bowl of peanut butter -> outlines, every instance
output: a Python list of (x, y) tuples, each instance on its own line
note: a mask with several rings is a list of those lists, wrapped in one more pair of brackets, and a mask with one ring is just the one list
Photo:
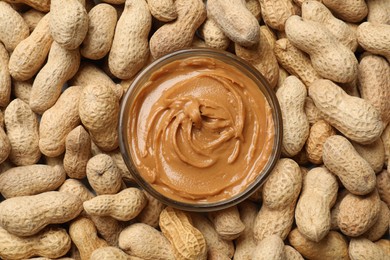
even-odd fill
[(198, 48), (178, 51), (167, 55), (155, 61), (140, 72), (124, 96), (121, 106), (119, 125), (120, 147), (123, 158), (134, 178), (141, 187), (165, 204), (185, 210), (196, 211), (212, 211), (232, 206), (246, 199), (262, 185), (278, 160), (281, 149), (282, 125), (280, 108), (274, 93), (265, 79), (256, 69), (233, 54), (222, 51)]

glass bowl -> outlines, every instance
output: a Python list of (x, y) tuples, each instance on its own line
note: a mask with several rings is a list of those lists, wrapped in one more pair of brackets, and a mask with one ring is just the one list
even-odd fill
[[(281, 111), (275, 94), (259, 71), (243, 60), (228, 52), (203, 48), (175, 51), (153, 62), (139, 73), (122, 99), (119, 122), (119, 139), (122, 156), (131, 174), (141, 187), (164, 204), (184, 210), (203, 212), (223, 209), (235, 205), (249, 197), (263, 184), (278, 160), (281, 152), (282, 126)], [(225, 120), (207, 115), (214, 112), (218, 115), (219, 103), (228, 104), (223, 111), (222, 117), (232, 118), (220, 132), (211, 131), (207, 126), (224, 124)], [(240, 127), (230, 124), (240, 122), (238, 115), (244, 115), (245, 122), (241, 128), (244, 137), (240, 139), (239, 134), (225, 139), (234, 141), (236, 146), (221, 141), (222, 137)], [(201, 144), (205, 146), (204, 152), (215, 144), (220, 142), (220, 146), (204, 160), (203, 151), (191, 151)], [(168, 118), (173, 121), (187, 116), (193, 124), (185, 124), (187, 118), (180, 122), (184, 124), (173, 130), (172, 122), (163, 123)], [(259, 140), (259, 133), (265, 134), (263, 146), (252, 146), (254, 142)], [(213, 101), (214, 90), (219, 91), (224, 95), (224, 99)], [(223, 158), (226, 148), (235, 147), (228, 159)], [(172, 109), (184, 105), (175, 116), (168, 117)], [(261, 92), (265, 107), (261, 109), (259, 99), (253, 99)], [(240, 164), (245, 165), (245, 171), (232, 171)], [(195, 105), (196, 109), (190, 113), (186, 109)], [(266, 119), (255, 115), (261, 110)], [(212, 75), (192, 79), (203, 73)], [(233, 83), (232, 92), (227, 93), (228, 86)], [(234, 94), (237, 89), (241, 91), (236, 100)], [(161, 109), (162, 104), (166, 104), (169, 99), (169, 109), (165, 107)], [(245, 102), (249, 104), (242, 110), (240, 105)], [(216, 108), (207, 110), (210, 104), (215, 104)], [(197, 119), (201, 120), (202, 126), (196, 125)], [(178, 89), (177, 99), (172, 93)], [(208, 100), (204, 105), (202, 95)], [(210, 136), (219, 140), (206, 139)], [(204, 195), (209, 189), (211, 195)], [(149, 139), (149, 132), (154, 137)], [(240, 151), (249, 152), (241, 155)], [(223, 79), (218, 82), (215, 77)], [(188, 134), (184, 133), (189, 126)], [(255, 86), (249, 91), (251, 84)], [(188, 147), (187, 141), (193, 146)], [(234, 101), (230, 107), (231, 98)], [(208, 65), (202, 67), (203, 62)], [(224, 73), (222, 78), (220, 71)], [(231, 116), (231, 112), (237, 115)], [(168, 134), (174, 131), (174, 135)]]

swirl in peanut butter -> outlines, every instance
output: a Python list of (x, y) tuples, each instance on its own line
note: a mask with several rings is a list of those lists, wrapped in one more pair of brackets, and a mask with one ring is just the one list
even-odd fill
[(258, 175), (267, 163), (273, 148), (274, 128), (270, 107), (265, 97), (258, 87), (250, 78), (233, 66), (212, 58), (196, 57), (171, 62), (152, 74), (150, 78), (137, 95), (131, 108), (129, 131), (130, 149), (134, 163), (142, 177), (154, 188), (168, 197), (185, 202), (213, 202), (227, 199), (243, 191)]

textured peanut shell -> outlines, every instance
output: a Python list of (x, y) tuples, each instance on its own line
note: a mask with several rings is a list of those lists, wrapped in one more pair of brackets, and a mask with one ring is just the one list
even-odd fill
[(80, 119), (78, 111), (79, 100), (81, 93), (81, 87), (77, 86), (73, 86), (66, 89), (57, 101), (51, 108), (44, 112), (41, 118), (39, 130), (39, 147), (42, 153), (47, 156), (54, 157), (62, 154), (65, 150), (65, 143), (67, 135), (77, 126), (80, 124)]
[(336, 135), (328, 137), (323, 146), (323, 161), (326, 167), (333, 173), (338, 176), (338, 177), (346, 189), (350, 192), (357, 195), (364, 195), (373, 191), (376, 184), (376, 178), (375, 173), (368, 162), (360, 156), (349, 141), (344, 137), (340, 135)]
[(381, 200), (385, 202), (388, 206), (390, 209), (390, 172), (384, 169), (382, 172), (377, 175), (377, 179), (376, 184), (377, 189), (380, 196)]
[(385, 165), (390, 165), (390, 161), (389, 163), (386, 161), (390, 160), (390, 124), (388, 124), (386, 128), (384, 130), (381, 136), (382, 141), (384, 145), (385, 153)]
[(60, 166), (56, 166), (52, 167), (47, 165), (39, 164), (34, 165), (30, 165), (26, 166), (14, 167), (6, 171), (0, 175), (0, 191), (2, 195), (6, 198), (21, 196), (25, 196), (38, 194), (44, 192), (56, 190), (60, 186), (62, 185), (65, 180), (66, 175), (63, 168)]
[(0, 111), (0, 164), (2, 164), (8, 158), (9, 154), (11, 151), (11, 145), (8, 137), (4, 130), (4, 126), (3, 113), (4, 112)]
[(363, 145), (353, 142), (352, 143), (355, 149), (369, 164), (374, 171), (375, 173), (379, 173), (383, 168), (384, 163), (385, 159), (385, 155), (384, 146), (382, 141), (381, 138), (379, 138), (371, 144)]
[(91, 199), (96, 196), (80, 181), (75, 179), (66, 179), (59, 189), (60, 192), (63, 192), (71, 194), (76, 196), (83, 202)]
[(381, 249), (388, 255), (386, 256), (390, 256), (390, 240), (386, 239), (381, 239), (377, 241), (374, 243), (382, 248)]
[(260, 0), (261, 10), (262, 17), (265, 23), (272, 28), (280, 31), (284, 31), (285, 21), (291, 16), (295, 14), (293, 5), (291, 0)]
[(14, 97), (19, 99), (23, 101), (28, 104), (30, 99), (30, 96), (33, 80), (31, 79), (27, 81), (17, 81), (15, 79), (12, 83), (13, 87), (12, 88), (12, 93), (14, 96)]
[[(9, 59), (9, 55), (7, 51), (2, 43), (0, 43), (0, 107), (6, 107), (10, 101), (11, 89), (11, 78), (10, 73), (8, 67)], [(0, 2), (0, 6), (1, 4), (3, 2)]]
[(56, 224), (68, 222), (78, 216), (82, 210), (82, 203), (80, 199), (73, 195), (56, 191), (50, 191), (35, 195), (27, 196), (21, 196), (8, 199), (0, 203), (0, 225), (9, 232), (18, 236), (30, 236), (36, 234), (46, 226), (50, 224)]
[(206, 217), (200, 214), (194, 213), (190, 215), (193, 222), (194, 227), (198, 229), (201, 232), (205, 239), (208, 251), (209, 259), (210, 257), (211, 251), (218, 251), (223, 257), (231, 259), (233, 257), (234, 249), (234, 245), (232, 241), (225, 240), (217, 233), (212, 224)]
[[(206, 9), (204, 3), (200, 0), (176, 0), (175, 4), (178, 15), (177, 19), (170, 23), (165, 24), (154, 33), (150, 39), (149, 43), (151, 55), (156, 59), (166, 54), (191, 46), (194, 34), (197, 29), (206, 19)], [(211, 0), (208, 5), (211, 3)], [(213, 18), (217, 23), (217, 21)]]
[(123, 179), (124, 179), (130, 182), (135, 183), (135, 181), (126, 164), (124, 160), (120, 151), (120, 149), (117, 149), (107, 153), (109, 155), (110, 155), (113, 160), (118, 168)]
[(384, 126), (379, 113), (368, 101), (357, 97), (350, 96), (338, 86), (329, 80), (317, 80), (310, 85), (308, 93), (315, 105), (321, 112), (322, 116), (325, 120), (351, 140), (364, 144), (371, 143), (377, 139), (382, 133)]
[(84, 6), (80, 1), (76, 0), (60, 1), (62, 0), (51, 0), (50, 14), (50, 28), (51, 34), (53, 38), (58, 44), (64, 48), (69, 50), (73, 50), (80, 46), (84, 39), (87, 33), (88, 29), (88, 15), (86, 10)]
[(79, 50), (67, 50), (63, 48), (55, 42), (53, 42), (50, 49), (47, 62), (38, 73), (35, 78), (31, 91), (29, 105), (34, 112), (41, 114), (54, 105), (61, 94), (61, 90), (66, 81), (73, 77), (73, 75), (77, 72), (80, 62), (80, 57)]
[(309, 20), (318, 22), (322, 24), (343, 44), (354, 52), (358, 48), (357, 38), (355, 32), (348, 24), (341, 20), (334, 17), (330, 10), (326, 6), (320, 2), (316, 1), (305, 1), (302, 5), (302, 18), (305, 20)]
[(211, 48), (222, 49), (220, 50), (225, 50), (229, 47), (230, 41), (228, 37), (225, 34), (218, 26), (215, 21), (209, 18), (207, 18), (204, 23), (203, 23), (199, 29), (199, 32), (201, 36), (204, 40), (206, 45)]
[(10, 74), (14, 79), (22, 81), (27, 80), (31, 78), (37, 73), (44, 63), (46, 59), (50, 49), (53, 40), (50, 33), (49, 23), (50, 15), (46, 14), (40, 21), (30, 36), (20, 42), (16, 47), (10, 57), (9, 66)]
[(275, 235), (272, 235), (265, 238), (258, 243), (255, 248), (252, 254), (252, 259), (264, 260), (271, 259), (277, 260), (281, 260), (285, 259), (286, 255), (285, 257), (284, 245), (283, 241), (279, 236)]
[(288, 76), (285, 80), (282, 86), (277, 90), (276, 95), (279, 102), (282, 113), (283, 126), (282, 153), (289, 157), (295, 156), (302, 150), (309, 135), (309, 122), (305, 113), (304, 108), (305, 99), (307, 95), (307, 91), (305, 86), (296, 76)]
[(305, 99), (305, 104), (304, 109), (305, 107), (305, 113), (307, 117), (310, 124), (311, 125), (312, 125), (320, 120), (323, 120), (322, 115), (320, 111), (316, 106), (314, 103), (313, 99), (311, 97), (307, 96)]
[(244, 231), (245, 227), (240, 218), (239, 212), (237, 206), (233, 206), (228, 208), (208, 213), (209, 218), (213, 224), (216, 231), (223, 239), (229, 240), (233, 240), (240, 236), (243, 231)]
[(366, 50), (374, 54), (382, 55), (386, 58), (389, 63), (390, 61), (390, 24), (376, 24), (367, 22), (363, 22), (365, 23), (360, 24), (357, 30), (357, 35), (359, 44)]
[(92, 140), (98, 147), (104, 151), (111, 151), (117, 148), (119, 144), (117, 126), (118, 128), (119, 106), (119, 101), (114, 92), (108, 85), (88, 85), (83, 88), (81, 93), (79, 105), (79, 113), (81, 121), (90, 134)]
[(117, 21), (117, 13), (114, 7), (110, 6), (112, 5), (102, 3), (95, 6), (91, 10), (88, 14), (89, 20), (88, 31), (86, 35), (80, 48), (80, 52), (82, 56), (89, 59), (96, 60), (103, 58), (110, 50), (114, 36), (115, 28)]
[(322, 1), (336, 16), (345, 21), (353, 23), (354, 22), (359, 22), (363, 20), (367, 15), (368, 11), (368, 8), (365, 1), (363, 0), (342, 0), (344, 1), (338, 0), (322, 0)]
[(118, 248), (109, 246), (111, 247), (102, 247), (95, 250), (93, 252), (90, 257), (90, 260), (113, 260), (111, 259), (120, 260), (133, 260), (133, 258), (128, 255)]
[(245, 5), (246, 7), (258, 21), (259, 20), (261, 19), (261, 8), (259, 0), (245, 0)]
[(205, 260), (207, 259), (207, 249), (206, 242), (203, 236), (200, 231), (193, 226), (190, 216), (184, 212), (180, 210), (171, 207), (167, 207), (161, 212), (159, 224), (162, 232), (164, 236), (168, 239), (172, 246), (176, 259), (182, 259)]
[(380, 213), (381, 205), (380, 199), (377, 191), (373, 191), (373, 192), (367, 195), (363, 196), (358, 196), (351, 193), (348, 194), (341, 200), (337, 217), (338, 226), (343, 233), (351, 237), (356, 237), (361, 235), (371, 228), (375, 223), (378, 219)]
[(89, 159), (86, 165), (86, 173), (89, 183), (94, 190), (98, 195), (105, 194), (117, 194), (121, 187), (122, 181), (121, 175), (118, 168), (113, 160), (109, 155), (103, 154), (99, 154)]
[(93, 251), (99, 248), (108, 246), (107, 242), (97, 236), (97, 231), (94, 223), (90, 220), (84, 217), (80, 217), (70, 223), (69, 230), (69, 234), (73, 242), (77, 248), (80, 253), (80, 260), (89, 260)]
[(369, 259), (384, 260), (389, 259), (389, 257), (382, 249), (382, 248), (369, 240), (365, 238), (352, 238), (349, 244), (349, 256), (351, 260), (365, 259)]
[(324, 167), (317, 167), (309, 171), (304, 179), (302, 192), (296, 206), (295, 217), (296, 222), (299, 232), (310, 240), (315, 242), (319, 242), (329, 233), (331, 222), (331, 209), (335, 202), (337, 197), (338, 185), (337, 181), (334, 175)]
[(336, 132), (332, 126), (324, 120), (319, 120), (313, 124), (310, 128), (310, 132), (305, 145), (305, 149), (308, 159), (311, 163), (318, 164), (322, 164), (323, 160), (322, 159), (323, 145), (327, 138), (331, 136), (336, 134)]
[(5, 0), (5, 2), (14, 3), (18, 3), (27, 5), (39, 11), (46, 12), (50, 11), (50, 0)]
[(67, 174), (70, 178), (83, 179), (86, 175), (86, 169), (88, 161), (91, 156), (91, 140), (89, 135), (87, 131), (80, 125), (72, 130), (67, 136), (65, 142), (65, 153), (63, 162), (64, 168)]
[(245, 226), (244, 231), (235, 241), (234, 259), (241, 260), (250, 259), (252, 253), (256, 243), (254, 236), (254, 232), (253, 228), (256, 217), (258, 213), (258, 208), (256, 203), (247, 200), (238, 204), (239, 211), (241, 220)]
[(157, 229), (159, 222), (159, 217), (161, 212), (166, 206), (166, 205), (162, 203), (157, 199), (144, 190), (143, 192), (147, 200), (147, 204), (143, 209), (139, 215), (137, 217), (137, 222), (143, 223), (153, 227)]
[(260, 71), (269, 83), (272, 88), (276, 87), (278, 81), (279, 71), (279, 66), (275, 56), (272, 50), (272, 47), (267, 38), (265, 31), (267, 30), (266, 27), (262, 26), (259, 33), (259, 43), (251, 47), (244, 47), (238, 44), (235, 44), (235, 51), (236, 55), (252, 64), (258, 71)]
[(357, 76), (357, 71), (358, 63), (354, 53), (340, 42), (337, 39), (325, 26), (317, 22), (302, 19), (301, 17), (294, 15), (287, 19), (285, 26), (285, 30), (287, 37), (295, 47), (309, 54), (313, 67), (318, 73), (322, 77), (338, 82), (344, 83), (353, 81)]
[(43, 230), (34, 236), (26, 237), (19, 237), (8, 232), (0, 226), (0, 257), (3, 259), (26, 259), (35, 256), (41, 256), (45, 259), (52, 258), (57, 258), (65, 255), (69, 250), (71, 246), (71, 240), (65, 229), (51, 227)]
[(345, 238), (339, 233), (334, 231), (330, 231), (322, 240), (318, 242), (314, 242), (308, 239), (299, 232), (298, 229), (295, 229), (290, 232), (288, 239), (289, 243), (304, 257), (309, 259), (328, 260), (340, 259), (341, 260), (349, 260), (348, 251), (348, 245)]
[(133, 256), (136, 256), (144, 259), (169, 260), (174, 260), (175, 258), (172, 247), (167, 239), (163, 236), (161, 232), (150, 226), (146, 224), (140, 223), (136, 223), (129, 226), (120, 233), (119, 240), (119, 247), (125, 252)]
[(117, 194), (111, 195), (100, 195), (90, 200), (84, 202), (84, 209), (88, 214), (98, 216), (109, 216), (121, 221), (128, 221), (135, 218), (142, 210), (146, 206), (147, 201), (142, 191), (137, 188), (127, 188)]
[(30, 33), (34, 30), (39, 22), (46, 14), (46, 13), (38, 11), (35, 9), (31, 9), (27, 11), (23, 13), (22, 12), (22, 16), (27, 25), (28, 25)]
[(274, 53), (280, 65), (285, 69), (292, 75), (294, 75), (300, 79), (305, 85), (307, 87), (316, 80), (321, 78), (313, 67), (311, 63), (310, 58), (303, 52), (291, 44), (291, 42), (286, 38), (281, 38), (283, 39), (278, 39), (275, 43)]
[(13, 9), (11, 5), (5, 2), (1, 1), (0, 4), (0, 40), (4, 45), (7, 51), (13, 51), (18, 44), (29, 35), (29, 30), (28, 26), (19, 13)]
[(364, 237), (372, 241), (376, 241), (378, 240), (385, 235), (385, 233), (389, 230), (390, 216), (390, 210), (386, 203), (382, 201), (380, 203), (380, 209), (379, 216), (373, 226), (364, 233), (363, 236)]
[(99, 235), (111, 246), (118, 246), (118, 244), (119, 236), (124, 227), (123, 223), (111, 217), (107, 217), (95, 216), (89, 215), (89, 217), (93, 222), (97, 230)]
[(367, 21), (372, 23), (385, 24), (390, 24), (390, 2), (386, 0), (368, 0), (366, 1), (368, 8), (368, 10)]
[(172, 21), (176, 19), (178, 15), (176, 9), (175, 5), (173, 0), (149, 0), (147, 1), (150, 12), (155, 18), (161, 21), (166, 22)]
[(127, 0), (125, 4), (124, 10), (118, 21), (115, 32), (108, 60), (108, 65), (111, 72), (117, 77), (121, 79), (128, 79), (135, 75), (145, 64), (148, 58), (149, 54), (148, 35), (151, 28), (151, 15), (145, 0), (137, 0), (133, 1)]
[(383, 57), (375, 55), (365, 55), (360, 61), (359, 65), (358, 82), (359, 92), (362, 98), (369, 102), (380, 112), (383, 122), (388, 123), (390, 120), (390, 76), (390, 65)]
[(40, 159), (41, 155), (39, 148), (39, 127), (37, 115), (31, 110), (27, 103), (19, 99), (14, 99), (7, 107), (4, 113), (5, 125), (7, 131), (7, 135), (10, 141), (11, 147), (11, 151), (8, 158), (16, 165), (30, 165), (36, 163)]
[(304, 259), (300, 253), (295, 249), (292, 246), (286, 245), (284, 247), (286, 258), (286, 260), (304, 260)]

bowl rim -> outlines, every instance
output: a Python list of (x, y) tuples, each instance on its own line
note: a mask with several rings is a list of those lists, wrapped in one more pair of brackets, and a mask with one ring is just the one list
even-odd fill
[[(249, 197), (259, 188), (263, 185), (275, 166), (281, 155), (283, 130), (282, 115), (279, 103), (274, 90), (270, 87), (268, 82), (262, 74), (253, 66), (239, 57), (229, 52), (215, 49), (196, 47), (198, 48), (189, 48), (176, 51), (163, 56), (157, 59), (145, 67), (137, 74), (122, 98), (120, 106), (119, 121), (118, 126), (120, 151), (123, 159), (130, 173), (139, 186), (155, 198), (164, 204), (181, 210), (197, 212), (206, 212), (224, 209), (235, 205), (243, 201)], [(127, 130), (128, 121), (126, 117), (126, 108), (131, 107), (128, 104), (133, 91), (144, 76), (148, 74), (157, 65), (162, 64), (157, 69), (171, 62), (181, 58), (190, 58), (189, 53), (200, 56), (210, 55), (217, 60), (219, 55), (223, 55), (234, 61), (234, 66), (245, 68), (251, 76), (265, 97), (272, 111), (272, 116), (274, 123), (275, 136), (274, 137), (274, 146), (271, 152), (271, 155), (262, 171), (244, 190), (233, 196), (225, 200), (213, 202), (192, 203), (175, 200), (159, 192), (155, 189), (146, 181), (142, 177), (138, 172), (133, 162), (129, 148)], [(254, 79), (258, 80), (262, 84), (261, 88)], [(224, 59), (220, 61), (226, 62)]]

